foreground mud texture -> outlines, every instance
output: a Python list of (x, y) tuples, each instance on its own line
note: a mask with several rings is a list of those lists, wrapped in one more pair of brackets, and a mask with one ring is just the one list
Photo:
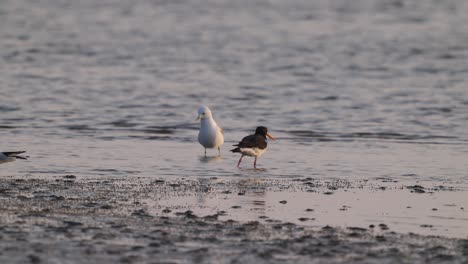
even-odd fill
[(424, 236), (408, 234), (404, 235), (387, 230), (384, 226), (371, 228), (349, 228), (343, 229), (325, 226), (317, 228), (279, 222), (261, 223), (257, 221), (241, 222), (219, 219), (223, 212), (206, 216), (197, 216), (195, 212), (173, 208), (164, 208), (160, 214), (151, 213), (144, 201), (150, 198), (155, 199), (169, 186), (176, 191), (179, 185), (162, 181), (135, 179), (106, 180), (78, 179), (71, 175), (51, 179), (9, 178), (0, 180), (0, 263), (468, 263), (468, 240)]

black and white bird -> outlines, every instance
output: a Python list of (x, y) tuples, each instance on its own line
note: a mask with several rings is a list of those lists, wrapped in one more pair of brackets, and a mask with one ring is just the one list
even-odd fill
[(11, 162), (17, 159), (27, 159), (27, 157), (25, 156), (21, 156), (19, 155), (26, 152), (24, 151), (13, 151), (11, 152), (0, 152), (0, 164), (2, 163)]
[(231, 150), (231, 151), (235, 153), (241, 153), (241, 156), (238, 162), (237, 167), (239, 167), (243, 157), (248, 156), (255, 157), (254, 164), (254, 168), (256, 168), (256, 164), (257, 158), (264, 153), (267, 147), (267, 137), (275, 141), (275, 138), (268, 133), (268, 129), (264, 126), (260, 126), (256, 128), (255, 134), (244, 137), (237, 145), (232, 145), (237, 147)]
[(206, 155), (206, 148), (218, 148), (218, 155), (220, 155), (220, 147), (224, 142), (224, 132), (222, 128), (218, 126), (218, 125), (215, 121), (212, 116), (211, 110), (205, 106), (201, 106), (198, 110), (198, 116), (196, 120), (200, 120), (200, 128), (198, 136), (198, 140), (201, 145), (205, 148), (205, 157)]

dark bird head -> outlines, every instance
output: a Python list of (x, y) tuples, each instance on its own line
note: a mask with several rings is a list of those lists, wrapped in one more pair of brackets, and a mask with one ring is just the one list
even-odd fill
[(275, 140), (275, 138), (268, 133), (268, 129), (267, 128), (263, 126), (260, 126), (256, 128), (255, 134), (257, 135), (261, 135), (265, 137), (269, 137), (270, 139)]

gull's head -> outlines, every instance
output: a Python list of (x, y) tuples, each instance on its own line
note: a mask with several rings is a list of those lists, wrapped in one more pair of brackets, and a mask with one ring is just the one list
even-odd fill
[(206, 119), (206, 118), (211, 119), (212, 117), (211, 110), (206, 106), (200, 106), (198, 110), (198, 116), (196, 120), (196, 121)]

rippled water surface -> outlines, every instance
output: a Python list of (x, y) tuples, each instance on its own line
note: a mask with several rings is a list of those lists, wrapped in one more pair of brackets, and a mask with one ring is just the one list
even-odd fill
[[(21, 174), (45, 177), (74, 173), (79, 177), (121, 176), (168, 177), (249, 177), (282, 178), (310, 177), (324, 179), (342, 178), (348, 180), (389, 178), (399, 181), (424, 181), (432, 184), (447, 183), (465, 186), (468, 181), (468, 30), (468, 1), (404, 1), (394, 0), (366, 1), (264, 1), (182, 0), (174, 1), (152, 0), (121, 1), (5, 0), (0, 6), (0, 129), (2, 150), (27, 150), (31, 160), (2, 165), (0, 176)], [(217, 121), (225, 130), (226, 143), (222, 148), (222, 158), (203, 157), (203, 149), (197, 142), (196, 110), (201, 103), (210, 106)], [(278, 141), (269, 143), (269, 149), (259, 160), (260, 171), (250, 170), (253, 161), (245, 158), (242, 171), (235, 167), (238, 157), (227, 151), (231, 145), (253, 131), (257, 125), (266, 125)]]

